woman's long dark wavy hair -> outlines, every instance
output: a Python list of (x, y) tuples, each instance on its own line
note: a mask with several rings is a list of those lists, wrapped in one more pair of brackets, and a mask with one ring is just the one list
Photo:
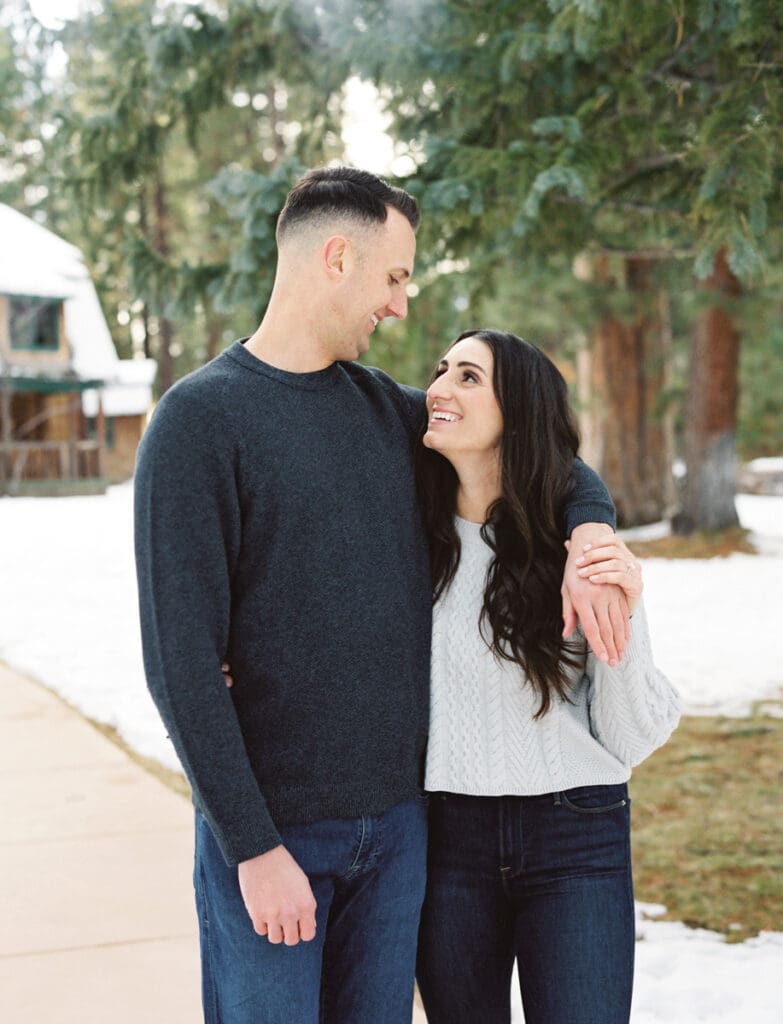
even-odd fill
[[(569, 405), (566, 382), (552, 362), (536, 347), (512, 334), (488, 329), (465, 331), (451, 345), (472, 336), (487, 344), (493, 355), (493, 387), (503, 419), (501, 446), (501, 496), (493, 503), (480, 533), (494, 553), (488, 573), (479, 628), (496, 657), (517, 663), (540, 696), (537, 718), (551, 707), (552, 694), (569, 699), (568, 668), (582, 664), (583, 648), (563, 640), (560, 590), (565, 560), (565, 504), (572, 486), (572, 470), (580, 439)], [(456, 572), (460, 557), (460, 543), (455, 524), (458, 477), (448, 459), (421, 444), (426, 423), (415, 450), (417, 480), (429, 542), (435, 602), (444, 594)]]

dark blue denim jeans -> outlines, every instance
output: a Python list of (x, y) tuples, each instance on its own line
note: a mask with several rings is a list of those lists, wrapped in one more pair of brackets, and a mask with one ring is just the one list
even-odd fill
[(431, 793), (427, 888), (420, 932), (417, 977), (429, 1024), (509, 1024), (510, 994), (513, 963), (517, 960), (526, 1024), (627, 1024), (630, 1014), (634, 951), (634, 916), (630, 850), (630, 811), (626, 785), (584, 787), (535, 797), (479, 797)]
[(308, 876), (317, 902), (315, 939), (291, 947), (273, 944), (255, 933), (239, 892), (236, 867), (228, 867), (202, 814), (196, 814), (196, 848), (194, 880), (199, 921), (202, 959), (202, 993), (205, 1024), (403, 1024), (411, 1023), (418, 920), (424, 892), (426, 860), (426, 797), (396, 805), (380, 816), (329, 820), (280, 828), (284, 844)]

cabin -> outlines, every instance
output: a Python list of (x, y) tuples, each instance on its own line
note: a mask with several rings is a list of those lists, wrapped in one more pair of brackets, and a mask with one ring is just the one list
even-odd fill
[(12, 208), (0, 203), (0, 495), (48, 495), (102, 493), (107, 485), (132, 476), (136, 449), (151, 409), (155, 362), (150, 359), (119, 360), (92, 281), (78, 249)]

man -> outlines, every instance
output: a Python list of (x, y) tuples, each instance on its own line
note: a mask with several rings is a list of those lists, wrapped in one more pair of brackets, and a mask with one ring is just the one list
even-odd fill
[[(151, 690), (193, 789), (196, 817), (195, 882), (201, 939), (204, 1013), (209, 1024), (410, 1024), (417, 925), (425, 874), (426, 810), (420, 791), (428, 712), (430, 580), (409, 457), (424, 397), (353, 361), (366, 351), (378, 321), (407, 314), (406, 284), (413, 271), (418, 210), (412, 197), (365, 172), (335, 167), (311, 172), (292, 190), (278, 221), (278, 269), (268, 308), (257, 332), (172, 388), (162, 399), (140, 448), (136, 480), (136, 542), (145, 667)], [(600, 481), (580, 463), (570, 524), (613, 519), (613, 511)], [(597, 612), (608, 637), (615, 608)], [(222, 661), (229, 660), (235, 685), (225, 688)]]

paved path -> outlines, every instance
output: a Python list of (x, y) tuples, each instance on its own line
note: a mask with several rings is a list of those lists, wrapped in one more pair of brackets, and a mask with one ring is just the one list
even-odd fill
[(197, 1024), (200, 1010), (197, 939), (189, 874), (192, 857), (192, 822), (189, 804), (129, 759), (127, 755), (46, 689), (0, 666), (0, 999), (0, 1019), (7, 1024)]
[[(192, 821), (190, 804), (128, 758), (124, 752), (46, 689), (0, 665), (0, 1021), (4, 1024), (200, 1024), (197, 935), (190, 877), (192, 865)], [(416, 1009), (413, 1024), (426, 1024), (422, 1011)]]

